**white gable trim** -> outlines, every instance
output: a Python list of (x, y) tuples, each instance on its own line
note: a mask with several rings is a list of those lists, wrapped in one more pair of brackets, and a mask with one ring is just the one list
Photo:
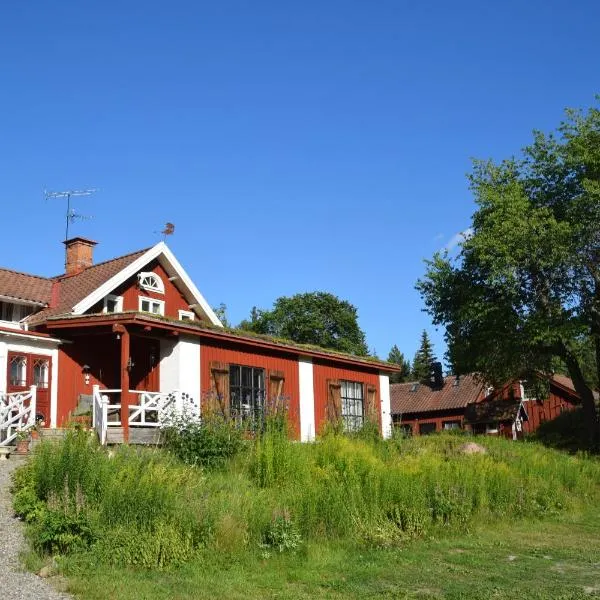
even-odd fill
[(104, 298), (120, 285), (138, 273), (151, 261), (162, 256), (177, 275), (194, 300), (194, 303), (198, 305), (212, 324), (222, 327), (222, 324), (214, 312), (176, 258), (165, 243), (161, 241), (103, 284), (72, 308), (72, 313), (76, 315), (82, 314)]

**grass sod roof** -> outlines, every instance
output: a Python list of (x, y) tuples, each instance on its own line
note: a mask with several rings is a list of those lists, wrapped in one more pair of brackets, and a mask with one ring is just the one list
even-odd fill
[(119, 313), (100, 313), (80, 315), (67, 314), (50, 316), (45, 321), (51, 328), (51, 324), (63, 321), (85, 320), (90, 322), (101, 321), (117, 321), (131, 319), (139, 319), (145, 322), (151, 322), (174, 325), (179, 328), (227, 335), (242, 340), (264, 342), (271, 345), (279, 347), (283, 350), (294, 351), (300, 353), (316, 354), (328, 357), (356, 362), (372, 367), (378, 367), (386, 371), (395, 372), (400, 370), (400, 366), (375, 357), (355, 355), (316, 345), (299, 343), (286, 339), (229, 327), (221, 327), (205, 321), (193, 320), (184, 320), (136, 311), (124, 311)]

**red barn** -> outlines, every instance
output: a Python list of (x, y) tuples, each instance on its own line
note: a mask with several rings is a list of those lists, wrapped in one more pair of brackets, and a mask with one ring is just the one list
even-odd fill
[(53, 428), (65, 425), (75, 413), (93, 410), (95, 427), (103, 441), (142, 441), (142, 430), (155, 429), (166, 406), (185, 408), (199, 415), (209, 402), (217, 400), (224, 413), (242, 422), (262, 415), (269, 403), (286, 402), (294, 436), (303, 441), (314, 439), (328, 419), (339, 419), (348, 430), (360, 427), (367, 417), (378, 421), (383, 435), (391, 433), (389, 374), (397, 368), (384, 362), (291, 343), (224, 328), (187, 273), (164, 243), (101, 263), (93, 264), (94, 241), (79, 237), (67, 240), (65, 274), (49, 279), (0, 268), (0, 445), (12, 441), (18, 428), (32, 424), (34, 417)]
[(518, 381), (496, 390), (486, 387), (480, 378), (473, 374), (458, 377), (452, 376), (445, 378), (436, 385), (417, 383), (391, 384), (390, 389), (393, 426), (401, 428), (408, 434), (420, 435), (454, 429), (463, 429), (478, 434), (497, 434), (516, 439), (524, 434), (534, 432), (542, 422), (554, 419), (564, 411), (573, 409), (579, 402), (579, 398), (570, 379), (564, 376), (556, 374), (549, 378), (549, 396), (543, 399), (528, 397), (522, 382)]

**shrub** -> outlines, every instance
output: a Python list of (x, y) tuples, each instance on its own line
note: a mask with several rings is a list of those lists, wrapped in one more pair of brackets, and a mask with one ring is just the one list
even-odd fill
[(533, 437), (545, 445), (554, 448), (566, 450), (571, 452), (584, 451), (597, 451), (597, 449), (590, 446), (586, 431), (584, 412), (580, 408), (575, 410), (565, 412), (552, 420), (541, 423)]
[(243, 433), (232, 421), (216, 415), (203, 419), (200, 423), (184, 416), (174, 416), (162, 430), (165, 448), (185, 463), (191, 465), (197, 465), (208, 468), (222, 467), (227, 461), (237, 455), (243, 447)]

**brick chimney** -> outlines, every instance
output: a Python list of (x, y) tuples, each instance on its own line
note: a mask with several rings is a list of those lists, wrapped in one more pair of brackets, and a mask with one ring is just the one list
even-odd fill
[(66, 245), (65, 268), (65, 274), (68, 276), (78, 274), (93, 264), (93, 249), (97, 242), (81, 237), (76, 237), (62, 242)]

